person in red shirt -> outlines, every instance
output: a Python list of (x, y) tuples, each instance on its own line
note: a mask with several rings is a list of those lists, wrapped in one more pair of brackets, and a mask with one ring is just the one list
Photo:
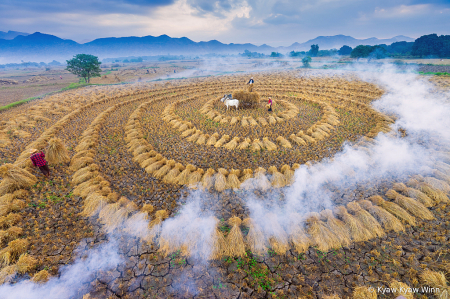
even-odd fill
[(268, 111), (271, 112), (272, 112), (272, 100), (269, 96), (268, 103), (269, 107)]
[(32, 149), (30, 152), (31, 155), (30, 158), (34, 166), (39, 167), (39, 168), (44, 175), (48, 178), (50, 174), (50, 172), (47, 161), (45, 159), (45, 154), (41, 151), (36, 150), (38, 149)]

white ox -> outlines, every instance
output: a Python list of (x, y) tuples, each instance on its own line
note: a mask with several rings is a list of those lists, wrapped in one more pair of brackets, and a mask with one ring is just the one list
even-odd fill
[(224, 96), (221, 100), (227, 107), (227, 112), (229, 108), (229, 106), (235, 106), (237, 111), (239, 105), (239, 101), (236, 99), (232, 99), (231, 94), (229, 95), (224, 95)]

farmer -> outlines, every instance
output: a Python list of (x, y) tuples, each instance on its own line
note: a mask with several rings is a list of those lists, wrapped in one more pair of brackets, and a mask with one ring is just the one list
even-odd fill
[(32, 149), (30, 152), (31, 155), (30, 158), (34, 166), (39, 167), (39, 168), (44, 175), (48, 178), (50, 174), (50, 172), (47, 161), (43, 158), (45, 158), (45, 154), (41, 151), (39, 151), (36, 149)]
[(251, 77), (251, 78), (247, 84), (253, 84), (254, 82), (253, 77)]
[(269, 105), (268, 111), (271, 112), (272, 112), (272, 103), (273, 105), (272, 100), (269, 96), (268, 103), (268, 107)]

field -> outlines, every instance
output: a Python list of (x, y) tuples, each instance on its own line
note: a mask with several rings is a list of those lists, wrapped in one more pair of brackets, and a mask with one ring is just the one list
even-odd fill
[[(183, 78), (183, 67), (179, 67), (180, 79), (150, 81), (173, 75), (174, 64), (158, 64), (159, 73), (146, 74), (144, 69), (114, 71), (92, 81), (100, 84), (58, 93), (0, 112), (0, 284), (13, 295), (29, 291), (44, 295), (55, 292), (62, 298), (375, 298), (395, 298), (396, 294), (376, 292), (376, 288), (418, 287), (418, 292), (403, 294), (407, 298), (448, 298), (450, 270), (450, 153), (444, 136), (435, 136), (410, 125), (405, 114), (394, 113), (382, 105), (392, 93), (387, 87), (370, 80), (363, 80), (352, 72), (336, 73), (291, 69), (299, 65), (264, 64), (246, 61), (234, 69), (255, 67), (253, 93), (259, 93), (262, 102), (251, 108), (227, 109), (220, 100), (223, 95), (246, 89), (248, 74), (221, 74), (220, 66), (190, 71), (191, 78)], [(62, 159), (50, 163), (51, 176), (47, 180), (29, 160), (31, 149), (43, 150), (48, 155), (54, 147)], [(443, 97), (448, 106), (448, 78), (433, 78), (433, 91), (420, 91), (431, 97)], [(434, 157), (425, 159), (411, 156), (420, 146)], [(274, 99), (273, 112), (267, 112), (267, 97)], [(114, 84), (115, 77), (136, 84)], [(36, 95), (25, 92), (35, 85), (26, 85), (22, 98)], [(62, 84), (49, 87), (45, 92), (59, 89)], [(65, 74), (64, 85), (74, 79)], [(25, 282), (29, 280), (37, 284), (35, 289)], [(425, 285), (440, 291), (424, 291)], [(414, 95), (410, 95), (410, 105), (414, 108)]]

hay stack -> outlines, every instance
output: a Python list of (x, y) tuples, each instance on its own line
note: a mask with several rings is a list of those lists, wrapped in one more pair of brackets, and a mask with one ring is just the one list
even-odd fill
[(182, 164), (178, 163), (176, 163), (174, 167), (165, 175), (163, 179), (163, 183), (170, 184), (176, 184), (177, 182), (177, 178), (180, 174), (185, 168)]
[(84, 204), (83, 210), (81, 214), (84, 216), (88, 217), (92, 216), (96, 214), (106, 206), (109, 200), (105, 197), (99, 192), (93, 192), (86, 197)]
[(250, 146), (251, 142), (251, 139), (247, 138), (245, 138), (244, 141), (237, 146), (237, 149), (241, 150), (245, 150), (246, 149)]
[(153, 163), (147, 167), (145, 169), (146, 172), (150, 174), (154, 173), (156, 171), (162, 167), (167, 161), (167, 160), (168, 159), (164, 158), (159, 161)]
[(196, 144), (200, 145), (204, 145), (209, 138), (211, 136), (208, 134), (204, 134), (202, 135), (197, 139)]
[(229, 141), (230, 139), (229, 135), (223, 135), (220, 140), (217, 141), (215, 145), (214, 143), (214, 147), (219, 148), (217, 147), (222, 147), (225, 143)]
[(267, 191), (270, 187), (270, 182), (266, 176), (265, 174), (266, 172), (265, 168), (259, 167), (254, 171), (255, 184), (257, 188), (263, 191)]
[(251, 146), (251, 150), (255, 152), (258, 151), (260, 151), (264, 146), (264, 144), (258, 139), (254, 139), (254, 141), (253, 141)]
[(239, 118), (237, 117), (232, 117), (230, 121), (230, 125), (234, 125), (238, 123), (239, 122)]
[(226, 238), (227, 247), (225, 249), (225, 255), (232, 257), (244, 257), (246, 254), (245, 250), (245, 246), (242, 233), (240, 229), (241, 222), (242, 222), (240, 218), (233, 216), (227, 221), (232, 227)]
[(313, 244), (321, 251), (326, 252), (333, 248), (338, 248), (341, 246), (341, 242), (338, 236), (331, 231), (325, 224), (325, 223), (320, 220), (320, 216), (317, 212), (312, 212), (306, 220), (308, 227), (307, 231), (311, 238)]
[(227, 170), (223, 168), (219, 168), (217, 173), (215, 177), (215, 182), (214, 186), (216, 190), (216, 191), (220, 192), (224, 191), (227, 187), (227, 183), (226, 176), (228, 175), (228, 171)]
[(277, 121), (276, 120), (271, 114), (269, 117), (268, 115), (268, 121), (270, 125), (275, 125)]
[(303, 133), (303, 131), (299, 131), (297, 134), (297, 136), (301, 138), (305, 141), (312, 144), (316, 142), (316, 140), (310, 136)]
[(275, 140), (283, 147), (288, 148), (290, 148), (288, 149), (292, 148), (292, 144), (287, 140), (284, 137), (280, 136)]
[(287, 183), (286, 180), (285, 176), (282, 173), (278, 172), (277, 168), (275, 166), (271, 166), (268, 170), (269, 174), (271, 174), (272, 175), (271, 180), (271, 184), (276, 188), (278, 188), (285, 187)]
[(266, 137), (264, 137), (263, 140), (264, 147), (269, 151), (277, 150), (277, 146)]
[(45, 283), (50, 279), (50, 275), (48, 271), (46, 270), (41, 270), (35, 274), (31, 280), (36, 283), (40, 283), (41, 284)]
[(201, 183), (203, 188), (207, 190), (210, 190), (214, 185), (214, 178), (215, 170), (210, 168), (206, 171), (206, 172), (202, 178)]
[(249, 229), (248, 233), (245, 239), (247, 246), (251, 251), (251, 252), (256, 254), (259, 255), (263, 255), (266, 251), (267, 249), (265, 245), (265, 238), (258, 224), (256, 224), (251, 218), (247, 218), (243, 220), (243, 225)]
[(341, 206), (340, 206), (335, 209), (336, 214), (343, 220), (346, 225), (346, 226), (350, 233), (350, 235), (355, 242), (367, 241), (368, 240), (374, 238), (374, 236), (357, 218), (350, 214), (348, 212), (345, 207)]
[(241, 126), (243, 127), (247, 127), (249, 125), (248, 118), (249, 117), (242, 117), (241, 122)]
[(438, 204), (442, 202), (450, 202), (450, 201), (446, 194), (442, 191), (438, 189), (434, 188), (428, 184), (421, 182), (418, 181), (414, 179), (410, 179), (407, 183), (407, 186), (418, 189), (419, 190), (424, 193), (430, 198), (434, 201), (435, 204)]
[(351, 243), (351, 238), (349, 230), (343, 222), (336, 218), (334, 216), (332, 211), (328, 209), (324, 210), (320, 212), (321, 217), (327, 220), (326, 224), (329, 229), (338, 237), (343, 247), (344, 246), (349, 246)]
[(175, 160), (166, 160), (165, 165), (163, 166), (153, 173), (153, 176), (158, 179), (162, 179), (175, 165), (176, 164)]
[(196, 130), (196, 132), (187, 138), (185, 139), (190, 142), (194, 142), (197, 141), (198, 138), (203, 134), (201, 130)]
[(219, 230), (220, 222), (216, 217), (213, 217), (214, 220), (216, 224), (215, 223), (215, 227), (211, 240), (211, 246), (209, 246), (213, 249), (212, 251), (211, 258), (216, 260), (220, 260), (226, 253), (227, 243), (223, 233)]
[(212, 146), (216, 144), (217, 143), (217, 139), (219, 136), (219, 134), (217, 133), (213, 133), (215, 134), (211, 135), (211, 137), (207, 140), (206, 145), (208, 145)]
[(440, 289), (437, 293), (439, 299), (449, 299), (450, 297), (450, 288), (447, 284), (447, 281), (444, 273), (442, 272), (435, 272), (428, 269), (425, 269), (420, 275), (421, 280), (424, 284), (436, 289)]
[(409, 197), (416, 199), (426, 207), (430, 207), (434, 206), (434, 201), (430, 198), (424, 193), (418, 190), (412, 188), (408, 188), (405, 184), (401, 183), (394, 183), (393, 185), (393, 189), (398, 192), (401, 192), (405, 194)]
[(383, 229), (379, 223), (370, 213), (365, 210), (362, 209), (357, 202), (351, 202), (347, 204), (347, 209), (354, 214), (357, 219), (361, 221), (361, 222), (374, 236), (381, 237), (385, 236), (385, 233)]
[(224, 145), (224, 149), (225, 148), (229, 150), (234, 150), (237, 146), (240, 139), (239, 137), (234, 137), (231, 141)]
[(191, 164), (187, 164), (185, 169), (180, 173), (180, 175), (176, 177), (175, 182), (180, 185), (184, 185), (188, 184), (189, 180), (189, 177), (191, 172), (196, 170), (196, 168), (195, 166)]
[(253, 176), (253, 171), (250, 169), (244, 169), (243, 171), (243, 175), (240, 180), (242, 183), (246, 181), (248, 179), (252, 178)]
[[(15, 187), (15, 189), (25, 188), (29, 188), (37, 182), (37, 178), (32, 174), (27, 171), (26, 170), (9, 163), (0, 166), (0, 176), (4, 179), (2, 182), (5, 186), (8, 184), (13, 184)], [(0, 194), (0, 196), (3, 195), (5, 194)]]
[(365, 286), (360, 286), (362, 287), (356, 287), (353, 292), (352, 297), (352, 299), (377, 299), (377, 294), (373, 289), (369, 289), (369, 288)]
[(277, 254), (282, 255), (286, 254), (289, 249), (288, 236), (284, 230), (279, 223), (277, 217), (274, 213), (268, 213), (265, 220), (268, 225), (271, 229), (269, 241), (270, 246)]
[(401, 195), (392, 189), (387, 191), (386, 196), (391, 199), (393, 199), (396, 203), (415, 216), (421, 219), (430, 220), (431, 220), (435, 219), (434, 215), (423, 205), (419, 202), (411, 198)]
[(312, 242), (305, 232), (304, 227), (303, 229), (303, 224), (301, 224), (299, 220), (303, 218), (297, 213), (293, 213), (289, 215), (290, 220), (290, 224), (289, 228), (290, 230), (289, 234), (289, 238), (292, 243), (293, 244), (295, 249), (298, 253), (302, 253), (307, 251)]
[(47, 157), (49, 163), (52, 164), (67, 163), (71, 160), (70, 159), (69, 155), (62, 141), (58, 138), (51, 138), (48, 143), (48, 148), (46, 157)]
[(194, 128), (185, 130), (181, 135), (182, 138), (187, 137), (195, 133), (196, 131), (197, 133), (197, 130), (195, 126)]
[(288, 165), (283, 165), (281, 168), (281, 174), (282, 172), (284, 176), (286, 181), (286, 185), (290, 185), (294, 182), (295, 176), (294, 178), (295, 172), (295, 171), (291, 169)]
[(386, 201), (380, 196), (376, 195), (369, 198), (369, 200), (374, 204), (381, 207), (401, 220), (415, 227), (416, 223), (415, 217), (412, 216), (406, 211), (398, 205), (394, 203), (387, 201)]
[(195, 190), (198, 188), (198, 183), (200, 182), (205, 171), (203, 169), (199, 168), (198, 169), (190, 174), (188, 182), (188, 187)]
[(267, 126), (269, 124), (265, 118), (263, 117), (258, 117), (257, 119), (262, 126)]
[(291, 134), (289, 137), (290, 140), (300, 146), (306, 146), (307, 144), (302, 138), (298, 137), (294, 134)]
[(260, 103), (260, 97), (259, 93), (255, 92), (250, 92), (242, 90), (238, 90), (238, 91), (233, 92), (233, 99), (235, 99), (239, 100), (239, 106), (245, 109), (246, 108), (253, 108), (257, 107)]
[(366, 200), (362, 200), (358, 201), (359, 205), (370, 213), (380, 221), (383, 226), (386, 230), (392, 230), (396, 232), (403, 232), (405, 229), (402, 223), (393, 215), (384, 209), (378, 206), (374, 206), (370, 201)]
[(239, 189), (240, 187), (241, 182), (239, 180), (240, 170), (235, 169), (231, 169), (231, 170), (227, 178), (227, 187), (225, 188), (234, 189)]

